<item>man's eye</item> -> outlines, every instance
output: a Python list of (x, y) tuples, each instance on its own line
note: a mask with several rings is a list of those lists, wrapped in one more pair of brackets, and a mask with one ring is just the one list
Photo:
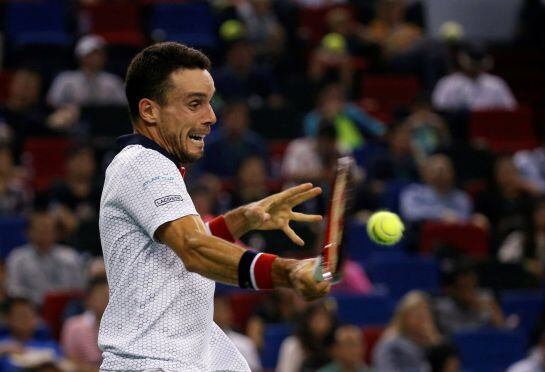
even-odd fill
[(195, 109), (200, 105), (200, 102), (194, 101), (196, 102), (192, 102), (188, 105), (192, 108)]

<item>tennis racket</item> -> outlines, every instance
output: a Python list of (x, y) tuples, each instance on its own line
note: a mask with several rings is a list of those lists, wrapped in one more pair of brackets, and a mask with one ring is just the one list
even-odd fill
[(335, 283), (340, 281), (342, 277), (342, 266), (344, 261), (343, 238), (343, 234), (347, 202), (350, 198), (351, 193), (354, 162), (351, 157), (342, 157), (337, 160), (335, 172), (330, 191), (330, 198), (327, 212), (325, 220), (325, 227), (322, 251), (317, 261), (314, 271), (314, 276), (317, 282), (326, 280)]

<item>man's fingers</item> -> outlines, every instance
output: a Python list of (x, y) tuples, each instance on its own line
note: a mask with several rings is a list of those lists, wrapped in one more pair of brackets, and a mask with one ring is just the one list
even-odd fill
[(315, 187), (307, 191), (301, 192), (298, 194), (290, 198), (288, 202), (292, 206), (294, 206), (313, 198), (321, 194), (323, 190), (319, 187)]
[(303, 222), (319, 222), (323, 219), (321, 215), (315, 215), (307, 214), (296, 212), (292, 212), (291, 217), (290, 219), (294, 221)]
[(282, 202), (291, 198), (297, 195), (313, 188), (313, 185), (310, 183), (305, 183), (300, 185), (289, 188), (275, 195), (273, 195), (273, 203), (280, 202)]
[(286, 224), (282, 229), (282, 230), (288, 237), (291, 240), (296, 244), (300, 246), (304, 246), (304, 242), (295, 232), (290, 226)]

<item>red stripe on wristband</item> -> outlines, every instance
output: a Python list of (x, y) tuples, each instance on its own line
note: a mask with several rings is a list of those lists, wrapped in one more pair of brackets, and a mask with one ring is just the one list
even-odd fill
[(219, 216), (208, 222), (208, 225), (211, 233), (215, 236), (221, 238), (235, 244), (236, 240), (231, 233), (227, 225), (223, 216)]
[(255, 259), (255, 261), (252, 265), (252, 271), (251, 275), (255, 281), (255, 289), (263, 290), (270, 289), (274, 289), (272, 278), (272, 265), (277, 256), (275, 255), (262, 253), (258, 255)]

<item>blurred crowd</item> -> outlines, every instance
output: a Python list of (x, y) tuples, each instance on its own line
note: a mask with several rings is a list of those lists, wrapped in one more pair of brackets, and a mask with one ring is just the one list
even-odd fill
[[(246, 357), (253, 371), (261, 371), (267, 324), (288, 324), (291, 334), (279, 344), (277, 371), (432, 371), (453, 372), (462, 370), (460, 355), (450, 336), (459, 331), (482, 328), (515, 329), (521, 320), (503, 313), (496, 295), (501, 289), (543, 289), (545, 270), (545, 148), (544, 113), (525, 91), (512, 90), (494, 63), (495, 47), (465, 38), (462, 26), (449, 21), (436, 39), (426, 33), (425, 3), (417, 0), (219, 0), (188, 2), (207, 9), (211, 16), (211, 40), (196, 35), (189, 43), (211, 55), (216, 92), (213, 104), (219, 120), (206, 140), (205, 158), (190, 167), (184, 179), (198, 211), (205, 220), (295, 184), (309, 181), (324, 188), (324, 195), (301, 206), (305, 212), (324, 214), (336, 158), (353, 154), (359, 167), (350, 223), (364, 224), (371, 212), (385, 208), (398, 212), (408, 227), (399, 256), (418, 256), (423, 232), (427, 223), (475, 229), (490, 242), (483, 257), (476, 258), (452, 244), (435, 244), (429, 254), (438, 259), (442, 286), (436, 294), (415, 290), (395, 298), (397, 304), (389, 324), (385, 324), (369, 347), (360, 327), (340, 320), (334, 297), (308, 304), (290, 292), (278, 291), (261, 296), (241, 323), (232, 302), (233, 290), (218, 285), (214, 319)], [(115, 136), (130, 132), (122, 77), (132, 54), (149, 43), (173, 38), (165, 29), (151, 29), (154, 2), (84, 0), (59, 2), (68, 16), (73, 43), (49, 46), (19, 43), (9, 39), (9, 17), (0, 27), (7, 34), (0, 85), (0, 222), (23, 218), (26, 244), (13, 247), (0, 238), (0, 299), (4, 303), (0, 326), (0, 371), (97, 371), (102, 357), (96, 343), (99, 321), (109, 299), (98, 231), (98, 216), (104, 171), (117, 150)], [(534, 110), (530, 145), (498, 150), (471, 135), (470, 118), (474, 111), (525, 112)], [(320, 225), (293, 225), (306, 242), (305, 248), (296, 247), (280, 234), (266, 231), (249, 233), (238, 243), (259, 250), (294, 257), (310, 257), (319, 250)], [(545, 3), (527, 0), (521, 11), (515, 45), (543, 50)], [(384, 290), (366, 271), (365, 260), (347, 260), (344, 280), (332, 292), (368, 295)], [(512, 372), (545, 371), (545, 316), (533, 331), (527, 358), (508, 369)], [(98, 32), (97, 13), (108, 9), (128, 9), (117, 17), (136, 17), (134, 27), (125, 39), (114, 32)], [(492, 287), (490, 278), (503, 273), (482, 267), (511, 267), (518, 275)], [(392, 100), (381, 100), (373, 89), (372, 78), (379, 78)], [(12, 1), (0, 6), (7, 15)], [(544, 98), (543, 84), (537, 92)]]

